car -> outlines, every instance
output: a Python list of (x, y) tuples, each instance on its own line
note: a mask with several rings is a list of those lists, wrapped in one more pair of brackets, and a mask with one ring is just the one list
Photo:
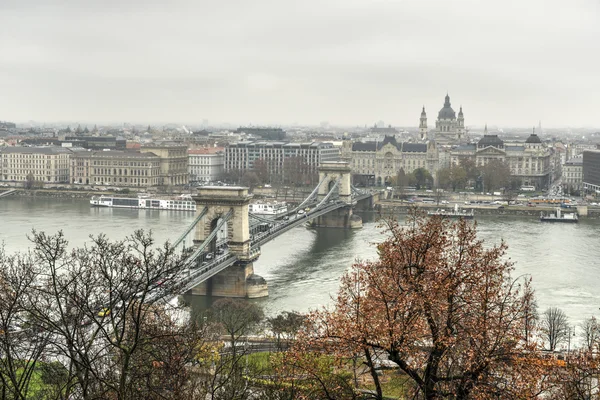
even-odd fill
[(109, 315), (110, 315), (111, 310), (107, 308), (103, 308), (98, 312), (98, 316), (101, 317), (105, 317)]
[(303, 210), (298, 210), (297, 214), (300, 215), (304, 214), (306, 212)]
[(212, 253), (208, 253), (207, 255), (206, 253), (205, 259), (207, 260), (211, 260), (213, 258), (213, 254)]
[(287, 215), (283, 217), (284, 222), (285, 221), (289, 220), (289, 215), (288, 217)]
[(264, 187), (266, 188), (270, 188), (273, 187), (269, 184), (265, 184)]
[(448, 204), (450, 203), (446, 200), (443, 200), (442, 199), (441, 204)]

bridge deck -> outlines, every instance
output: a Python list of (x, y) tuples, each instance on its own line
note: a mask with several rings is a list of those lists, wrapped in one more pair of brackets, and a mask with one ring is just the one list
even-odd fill
[[(251, 259), (254, 252), (257, 258), (260, 253), (260, 246), (265, 244), (288, 231), (307, 222), (308, 221), (338, 209), (354, 205), (358, 201), (365, 199), (373, 195), (370, 193), (355, 194), (352, 197), (352, 204), (348, 204), (342, 201), (331, 201), (309, 211), (303, 214), (288, 213), (289, 220), (273, 220), (273, 225), (266, 231), (253, 234), (250, 242), (251, 248)], [(205, 281), (238, 261), (238, 257), (228, 251), (206, 262), (205, 258), (206, 252), (196, 253), (196, 256), (190, 260), (190, 273), (181, 284), (182, 292), (186, 292), (197, 285)], [(314, 202), (309, 205), (315, 205), (318, 203)]]

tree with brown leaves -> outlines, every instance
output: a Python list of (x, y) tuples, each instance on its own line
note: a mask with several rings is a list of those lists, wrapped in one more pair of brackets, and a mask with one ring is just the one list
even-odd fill
[[(306, 331), (300, 336), (296, 350), (301, 355), (313, 351), (330, 353), (341, 359), (349, 359), (361, 353), (376, 386), (376, 399), (384, 398), (376, 371), (384, 359), (391, 360), (413, 383), (412, 399), (464, 399), (533, 398), (538, 394), (541, 370), (535, 361), (536, 342), (526, 340), (530, 335), (526, 310), (532, 299), (523, 297), (521, 285), (510, 277), (513, 265), (503, 259), (507, 247), (504, 243), (490, 247), (476, 238), (476, 225), (463, 220), (453, 222), (436, 217), (428, 218), (414, 211), (409, 217), (405, 227), (394, 221), (387, 221), (388, 239), (378, 246), (379, 259), (371, 262), (358, 262), (343, 277), (334, 309), (311, 313)], [(527, 288), (525, 296), (531, 297), (531, 288)]]

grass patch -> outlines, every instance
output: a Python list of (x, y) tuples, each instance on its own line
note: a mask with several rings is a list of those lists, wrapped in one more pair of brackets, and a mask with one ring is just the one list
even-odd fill
[[(379, 377), (381, 384), (384, 397), (399, 399), (405, 399), (406, 393), (411, 386), (410, 379), (406, 376), (395, 371), (385, 371), (383, 375)], [(375, 385), (371, 383), (364, 384), (364, 389), (375, 390)]]

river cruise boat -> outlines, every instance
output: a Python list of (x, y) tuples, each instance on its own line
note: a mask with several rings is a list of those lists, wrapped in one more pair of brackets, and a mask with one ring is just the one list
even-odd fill
[(440, 216), (446, 218), (453, 218), (474, 219), (474, 210), (467, 211), (460, 208), (458, 204), (455, 204), (454, 209), (448, 209), (450, 210), (442, 209), (437, 209), (436, 211), (432, 211), (428, 212), (428, 216)]
[(577, 213), (569, 212), (571, 213), (566, 213), (562, 212), (561, 208), (556, 208), (555, 212), (546, 214), (542, 212), (540, 215), (540, 221), (545, 222), (555, 222), (574, 223), (578, 223), (578, 217)]
[(278, 218), (287, 214), (288, 210), (287, 204), (284, 202), (279, 202), (275, 201), (273, 202), (258, 202), (249, 204), (249, 212), (256, 215)]
[(137, 198), (131, 198), (107, 196), (93, 196), (90, 201), (90, 206), (95, 207), (131, 208), (140, 209), (173, 210), (174, 211), (196, 211), (196, 204), (190, 195), (185, 194), (180, 196), (169, 198), (152, 198), (146, 195), (140, 196)]

